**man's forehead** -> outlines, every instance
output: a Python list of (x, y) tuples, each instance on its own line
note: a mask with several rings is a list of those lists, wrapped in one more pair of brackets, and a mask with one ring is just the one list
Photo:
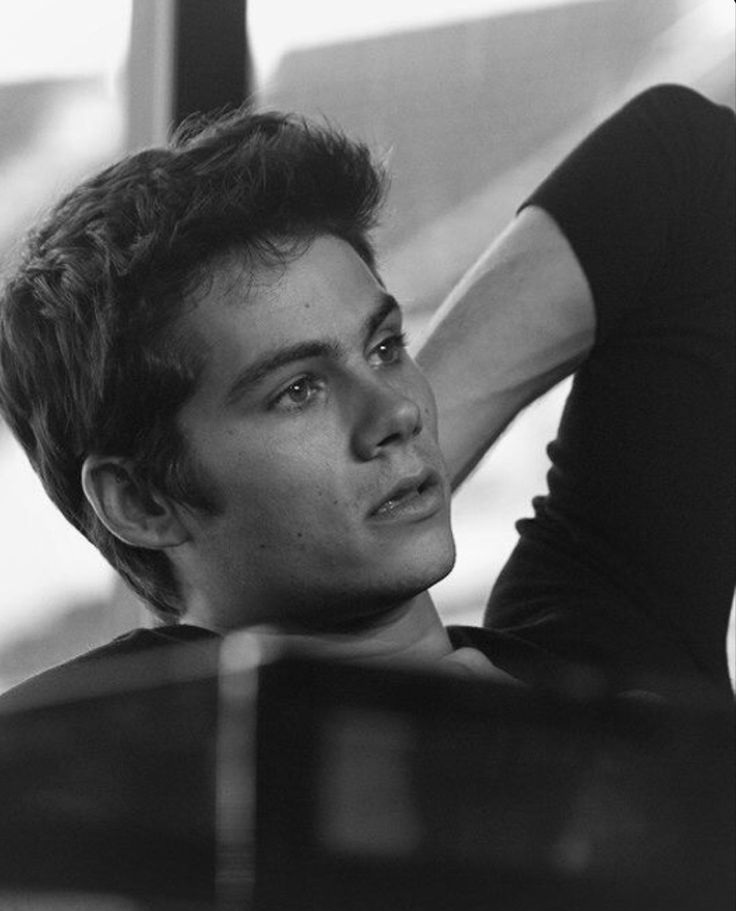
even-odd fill
[(275, 302), (279, 300), (286, 283), (298, 283), (303, 296), (308, 296), (310, 285), (331, 284), (354, 276), (346, 266), (359, 273), (379, 290), (384, 288), (383, 281), (373, 265), (366, 262), (352, 245), (341, 238), (328, 234), (321, 234), (311, 238), (293, 237), (272, 240), (264, 250), (250, 250), (244, 246), (231, 247), (214, 255), (199, 272), (189, 296), (194, 307), (204, 302), (216, 302), (226, 306), (241, 307), (250, 302)]
[[(189, 297), (191, 312), (199, 310), (215, 311), (221, 307), (227, 310), (288, 310), (302, 308), (306, 311), (321, 304), (335, 316), (343, 309), (365, 311), (383, 305), (388, 297), (379, 274), (345, 241), (331, 235), (321, 235), (309, 241), (294, 240), (278, 245), (278, 254), (263, 256), (236, 247), (217, 255), (212, 259)], [(399, 307), (392, 297), (393, 305)]]

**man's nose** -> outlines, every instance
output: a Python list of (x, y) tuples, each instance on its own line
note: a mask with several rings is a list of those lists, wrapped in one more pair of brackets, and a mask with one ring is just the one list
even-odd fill
[(411, 391), (381, 380), (376, 379), (362, 384), (359, 394), (360, 398), (353, 434), (353, 446), (358, 457), (364, 461), (377, 457), (387, 446), (403, 443), (422, 432), (423, 421), (421, 408)]

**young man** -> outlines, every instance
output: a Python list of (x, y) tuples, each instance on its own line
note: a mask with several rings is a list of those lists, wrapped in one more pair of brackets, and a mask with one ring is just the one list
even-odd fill
[[(498, 668), (532, 685), (563, 680), (579, 662), (596, 667), (619, 689), (648, 688), (667, 694), (691, 686), (724, 693), (728, 687), (723, 647), (733, 573), (728, 548), (723, 453), (734, 415), (723, 398), (730, 370), (723, 334), (733, 317), (721, 224), (733, 127), (729, 114), (686, 90), (665, 87), (643, 95), (611, 120), (554, 175), (462, 287), (420, 358), (440, 396), (442, 441), (454, 480), (460, 480), (518, 409), (584, 360), (564, 419), (548, 498), (524, 538), (495, 596), (500, 629), (444, 629), (426, 590), (453, 566), (448, 477), (438, 441), (436, 407), (429, 383), (406, 352), (399, 306), (382, 284), (368, 238), (382, 194), (382, 178), (365, 149), (333, 133), (276, 115), (237, 115), (125, 160), (73, 191), (32, 238), (24, 262), (5, 294), (0, 325), (0, 384), (3, 411), (56, 504), (114, 565), (166, 625), (132, 633), (82, 660), (107, 658), (258, 625), (347, 659), (445, 662), (486, 674)], [(710, 601), (693, 601), (691, 592), (667, 608), (681, 581), (663, 577), (700, 554)], [(702, 320), (686, 304), (703, 303), (703, 339), (685, 352), (704, 368), (697, 383), (675, 363)], [(669, 403), (643, 401), (643, 386), (660, 386)], [(691, 487), (692, 497), (670, 509), (669, 492)], [(670, 318), (666, 295), (684, 303), (677, 315)], [(710, 504), (704, 514), (693, 512), (701, 495)], [(629, 339), (617, 326), (639, 326)]]

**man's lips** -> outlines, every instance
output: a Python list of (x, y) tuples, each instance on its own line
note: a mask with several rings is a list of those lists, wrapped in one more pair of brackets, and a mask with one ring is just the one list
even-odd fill
[(388, 492), (370, 512), (370, 517), (379, 518), (386, 518), (401, 515), (415, 515), (419, 518), (425, 512), (429, 513), (435, 511), (442, 501), (442, 488), (440, 475), (433, 469), (426, 468), (416, 474), (404, 477), (391, 488)]

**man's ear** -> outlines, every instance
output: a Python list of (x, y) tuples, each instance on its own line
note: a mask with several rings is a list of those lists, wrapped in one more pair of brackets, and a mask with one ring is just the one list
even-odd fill
[(165, 497), (149, 490), (140, 484), (130, 462), (123, 458), (91, 455), (86, 458), (82, 466), (81, 480), (84, 493), (99, 519), (112, 534), (127, 544), (150, 549), (161, 549), (181, 544), (189, 538), (187, 532), (174, 505)]

